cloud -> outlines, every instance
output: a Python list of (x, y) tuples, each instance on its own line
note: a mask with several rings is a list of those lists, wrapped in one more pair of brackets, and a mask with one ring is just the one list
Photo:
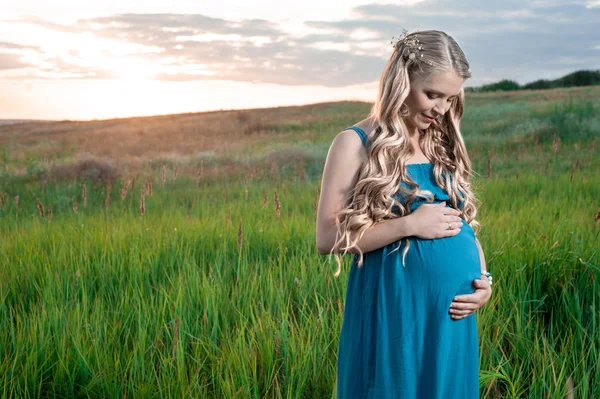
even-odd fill
[[(566, 70), (598, 68), (600, 64), (600, 32), (597, 28), (600, 10), (590, 6), (596, 3), (587, 1), (534, 1), (529, 3), (513, 0), (497, 3), (468, 0), (449, 2), (439, 0), (428, 0), (408, 5), (368, 4), (353, 8), (353, 18), (334, 21), (303, 21), (307, 33), (301, 36), (290, 34), (284, 24), (258, 19), (237, 21), (194, 14), (119, 14), (79, 20), (70, 25), (63, 25), (33, 17), (18, 21), (63, 34), (85, 35), (122, 46), (118, 51), (105, 44), (102, 57), (111, 57), (126, 60), (132, 57), (143, 60), (156, 69), (153, 79), (173, 81), (208, 80), (233, 80), (295, 85), (319, 85), (338, 87), (377, 81), (390, 53), (392, 36), (398, 37), (403, 29), (414, 30), (436, 29), (446, 31), (458, 41), (470, 61), (473, 74), (471, 84), (497, 79), (509, 78), (524, 83), (545, 76), (558, 76)], [(71, 49), (59, 58), (43, 48), (18, 49), (15, 43), (10, 51), (35, 51), (50, 65), (40, 69), (43, 74), (54, 68), (56, 78), (78, 76), (115, 77), (110, 65), (85, 65), (85, 49)], [(0, 64), (19, 68), (19, 58), (14, 55), (3, 54)], [(0, 42), (0, 54), (7, 49)]]
[(20, 56), (12, 54), (0, 53), (0, 71), (19, 69), (27, 67), (27, 64), (20, 61)]

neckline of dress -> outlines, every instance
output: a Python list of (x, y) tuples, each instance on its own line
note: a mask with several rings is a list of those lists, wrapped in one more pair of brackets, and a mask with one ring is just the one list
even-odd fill
[(432, 165), (432, 163), (430, 162), (426, 163), (414, 163), (406, 164), (407, 168), (409, 166), (413, 166), (428, 165)]

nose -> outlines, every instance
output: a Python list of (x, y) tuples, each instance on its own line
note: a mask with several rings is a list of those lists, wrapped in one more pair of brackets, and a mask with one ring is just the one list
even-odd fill
[(439, 104), (441, 103), (436, 103), (436, 104), (433, 109), (434, 114), (435, 112), (435, 117), (443, 116), (446, 113), (447, 109), (442, 105)]

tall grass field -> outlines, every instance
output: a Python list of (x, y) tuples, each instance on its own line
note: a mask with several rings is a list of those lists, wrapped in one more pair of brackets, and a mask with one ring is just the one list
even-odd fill
[[(351, 255), (344, 256), (342, 275), (336, 279), (334, 255), (318, 255), (315, 243), (316, 216), (323, 165), (333, 136), (367, 116), (370, 103), (343, 102), (294, 107), (176, 115), (89, 122), (42, 122), (0, 126), (0, 398), (332, 398), (335, 394), (337, 350)], [(508, 93), (468, 94), (461, 129), (475, 170), (473, 185), (479, 203), (480, 239), (494, 283), (491, 300), (476, 312), (480, 345), (480, 398), (600, 398), (600, 87)]]

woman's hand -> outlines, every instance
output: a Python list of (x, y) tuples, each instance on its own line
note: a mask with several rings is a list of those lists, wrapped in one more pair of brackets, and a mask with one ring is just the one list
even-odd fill
[(453, 320), (458, 320), (468, 316), (487, 303), (490, 298), (492, 293), (492, 289), (489, 283), (489, 279), (483, 275), (483, 279), (476, 279), (472, 282), (475, 287), (475, 292), (471, 294), (457, 296), (453, 298), (453, 301), (450, 306), (449, 312)]
[(408, 215), (411, 219), (411, 225), (412, 235), (424, 239), (431, 239), (440, 238), (457, 235), (460, 231), (462, 226), (462, 220), (459, 216), (460, 212), (450, 207), (446, 207), (446, 202), (436, 204), (424, 204), (420, 206), (413, 212)]

